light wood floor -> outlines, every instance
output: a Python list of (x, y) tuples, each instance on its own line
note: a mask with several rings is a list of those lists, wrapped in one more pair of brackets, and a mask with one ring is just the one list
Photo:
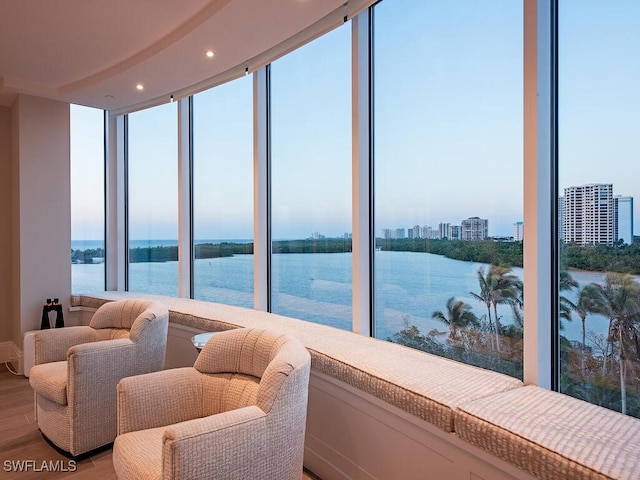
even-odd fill
[[(4, 364), (0, 364), (0, 479), (35, 479), (44, 480), (60, 478), (78, 480), (108, 480), (117, 478), (112, 463), (112, 451), (109, 449), (80, 460), (76, 462), (74, 472), (70, 459), (59, 453), (44, 440), (35, 423), (33, 392), (26, 377), (14, 375), (8, 371)], [(30, 462), (27, 470), (15, 471), (16, 461)], [(319, 480), (315, 475), (305, 471), (303, 475), (303, 480)], [(52, 468), (65, 469), (68, 471), (42, 471), (52, 464)]]

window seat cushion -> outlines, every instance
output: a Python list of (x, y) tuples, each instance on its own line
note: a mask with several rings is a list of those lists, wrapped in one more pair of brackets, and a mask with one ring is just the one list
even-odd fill
[(455, 416), (455, 432), (463, 439), (488, 451), (542, 479), (640, 479), (640, 420), (552, 391), (535, 386), (526, 387), (471, 401), (459, 407)]

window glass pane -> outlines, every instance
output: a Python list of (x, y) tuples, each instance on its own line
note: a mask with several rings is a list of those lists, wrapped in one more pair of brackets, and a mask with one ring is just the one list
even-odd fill
[(178, 196), (177, 189), (177, 102), (163, 105), (128, 115), (128, 159), (129, 191), (128, 204), (129, 226), (129, 240), (128, 291), (178, 296), (178, 285), (177, 246), (178, 242), (177, 211)]
[(78, 293), (105, 290), (104, 249), (104, 114), (103, 110), (75, 105), (71, 105), (71, 135), (70, 139), (71, 155), (71, 229), (72, 293)]
[(351, 97), (350, 23), (341, 27), (276, 61), (271, 65), (272, 231), (272, 312), (351, 330)]
[(375, 336), (521, 378), (522, 374), (522, 234), (523, 202), (522, 117), (523, 21), (522, 2), (507, 0), (457, 1), (407, 0), (402, 2), (385, 0), (375, 6), (374, 99), (375, 110), (374, 147), (375, 156), (374, 209), (376, 239), (374, 289)]
[(640, 418), (640, 356), (638, 338), (640, 331), (640, 247), (634, 234), (634, 200), (640, 192), (634, 172), (637, 167), (640, 96), (638, 89), (640, 82), (640, 3), (630, 0), (604, 2), (589, 0), (560, 0), (559, 5), (559, 125), (559, 236), (561, 282), (559, 286), (560, 326), (560, 390), (565, 393)]
[(247, 76), (194, 96), (194, 235), (195, 239), (194, 298), (248, 307), (253, 307), (253, 106), (253, 89), (252, 76)]

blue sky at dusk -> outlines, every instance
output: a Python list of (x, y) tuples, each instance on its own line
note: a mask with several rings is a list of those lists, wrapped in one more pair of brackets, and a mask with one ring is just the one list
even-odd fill
[[(376, 235), (384, 229), (460, 222), (471, 215), (489, 219), (489, 235), (511, 235), (514, 222), (522, 220), (523, 185), (522, 148), (522, 1), (509, 0), (406, 1), (384, 0), (375, 9), (375, 181)], [(272, 64), (273, 238), (304, 238), (316, 231), (332, 237), (351, 231), (351, 26), (350, 22)], [(639, 152), (640, 72), (637, 53), (640, 49), (640, 1), (562, 0), (560, 4), (559, 188), (588, 183), (614, 183), (614, 194), (640, 196), (633, 169)], [(195, 238), (252, 238), (253, 222), (252, 77), (248, 76), (195, 97), (194, 166)], [(130, 238), (177, 238), (177, 109), (175, 103), (130, 115)], [(101, 238), (103, 229), (102, 206), (102, 112), (74, 106), (72, 110), (72, 239)]]

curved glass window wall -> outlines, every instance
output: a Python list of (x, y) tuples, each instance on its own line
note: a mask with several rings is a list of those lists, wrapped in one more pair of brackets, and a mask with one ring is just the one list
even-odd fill
[[(239, 289), (226, 282), (212, 294), (206, 281), (199, 283), (200, 259), (195, 258), (195, 297), (247, 305), (270, 289), (271, 311), (351, 330), (354, 310), (371, 312), (374, 336), (516, 376), (545, 387), (550, 369), (560, 369), (560, 391), (639, 417), (638, 353), (635, 348), (638, 326), (633, 220), (634, 135), (637, 130), (636, 64), (638, 7), (632, 1), (615, 1), (616, 9), (593, 1), (561, 0), (559, 4), (559, 67), (558, 96), (558, 162), (536, 147), (550, 133), (539, 125), (553, 125), (556, 117), (538, 109), (533, 142), (523, 134), (523, 117), (537, 100), (522, 86), (545, 69), (523, 78), (533, 57), (553, 70), (553, 54), (536, 51), (522, 30), (543, 18), (534, 10), (523, 10), (523, 3), (503, 0), (449, 2), (382, 0), (373, 9), (373, 128), (369, 130), (373, 162), (371, 178), (352, 179), (352, 141), (364, 142), (360, 132), (352, 133), (352, 93), (364, 97), (361, 84), (351, 85), (352, 68), (363, 75), (360, 50), (357, 63), (351, 60), (351, 21), (276, 61), (270, 66), (270, 102), (255, 89), (252, 97), (272, 106), (265, 131), (253, 119), (253, 138), (266, 138), (271, 153), (259, 159), (250, 134), (249, 79), (237, 80), (194, 97), (194, 225), (196, 244), (205, 240), (252, 240), (250, 219), (271, 229), (270, 283), (261, 270), (258, 291), (250, 290), (251, 267), (235, 267), (225, 275), (247, 279)], [(144, 247), (171, 247), (177, 240), (176, 108), (170, 104), (129, 115), (129, 246), (144, 240)], [(371, 275), (352, 271), (350, 236), (354, 222), (362, 232), (362, 223), (352, 217), (352, 184), (371, 186)], [(175, 259), (129, 263), (129, 290), (176, 295), (178, 274)], [(248, 205), (257, 188), (249, 182), (249, 149), (254, 148), (253, 167), (268, 171), (271, 217), (265, 220)], [(523, 209), (523, 199), (541, 205), (558, 175), (558, 243), (535, 230), (553, 224), (549, 209)], [(572, 235), (579, 229), (585, 235), (585, 217), (568, 217), (589, 190), (591, 213), (605, 231), (588, 245)], [(553, 340), (542, 323), (560, 321), (560, 361), (551, 358), (549, 371), (538, 373)], [(523, 286), (523, 247), (525, 215), (530, 222), (527, 245), (538, 265), (526, 271), (533, 284)], [(559, 292), (551, 292), (552, 277), (538, 267), (552, 265), (553, 244), (559, 249)], [(369, 285), (370, 298), (352, 298), (352, 278)], [(526, 305), (539, 315), (523, 318), (524, 290)], [(560, 312), (546, 307), (557, 293)], [(619, 293), (629, 300), (621, 307), (613, 303)], [(523, 167), (536, 172), (536, 178), (523, 178)], [(545, 26), (536, 26), (538, 36), (545, 36)], [(582, 303), (584, 291), (595, 296)], [(221, 195), (229, 185), (235, 194)], [(244, 251), (237, 260), (246, 260), (250, 254)]]

